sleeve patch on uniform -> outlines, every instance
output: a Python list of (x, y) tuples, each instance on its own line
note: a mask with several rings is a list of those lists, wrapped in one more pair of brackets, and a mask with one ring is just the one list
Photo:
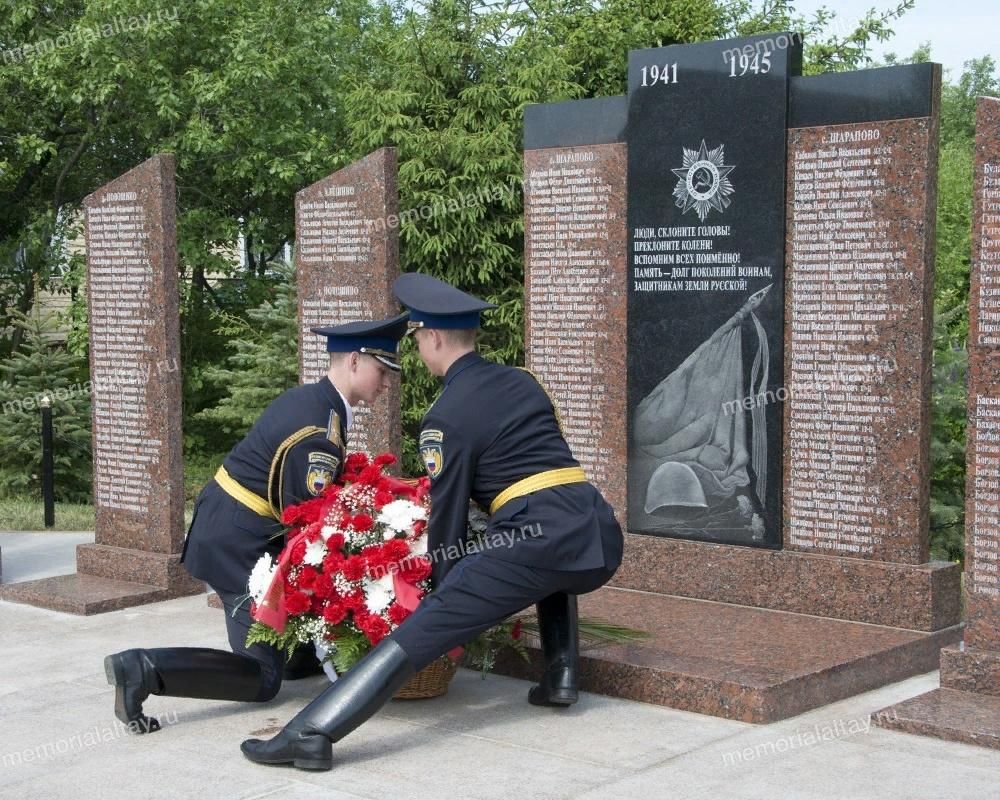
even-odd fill
[(334, 482), (339, 463), (339, 459), (325, 452), (314, 451), (308, 454), (308, 465), (306, 479), (306, 488), (313, 496), (318, 496), (330, 485)]
[(428, 429), (421, 432), (419, 449), (429, 477), (433, 479), (439, 476), (444, 466), (444, 458), (442, 446), (443, 442), (443, 432), (435, 429)]

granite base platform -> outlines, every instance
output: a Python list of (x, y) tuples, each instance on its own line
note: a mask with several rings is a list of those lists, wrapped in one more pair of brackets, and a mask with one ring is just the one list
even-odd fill
[[(938, 668), (940, 648), (962, 639), (961, 625), (930, 633), (701, 600), (605, 587), (580, 599), (580, 614), (643, 629), (652, 636), (644, 642), (581, 652), (580, 687), (587, 691), (753, 723), (770, 723), (869, 690)], [(498, 673), (536, 681), (543, 667), (540, 651), (531, 647), (531, 665), (510, 653), (499, 660)]]
[(885, 709), (876, 721), (883, 727), (911, 733), (1000, 749), (1000, 652), (969, 647), (951, 646), (941, 651), (941, 688)]
[(1000, 749), (1000, 697), (944, 688), (938, 689), (884, 709), (874, 716), (877, 725), (888, 729), (993, 748)]
[(0, 586), (0, 599), (74, 614), (91, 615), (205, 592), (204, 584), (191, 577), (179, 562), (180, 554), (160, 554), (103, 545), (86, 544), (77, 547), (77, 573), (9, 584)]

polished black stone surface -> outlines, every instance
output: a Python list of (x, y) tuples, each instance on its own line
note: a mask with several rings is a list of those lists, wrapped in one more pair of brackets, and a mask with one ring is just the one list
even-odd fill
[(932, 63), (918, 64), (791, 78), (789, 127), (793, 128), (868, 122), (932, 116), (939, 92), (941, 76), (941, 65)]
[(623, 142), (627, 117), (627, 98), (623, 96), (606, 97), (527, 106), (525, 110), (524, 149), (535, 149), (593, 145)]
[[(630, 52), (629, 62), (628, 171), (629, 180), (628, 397), (629, 420), (628, 529), (632, 532), (767, 547), (781, 546), (781, 404), (763, 399), (776, 396), (783, 382), (783, 290), (786, 136), (789, 77), (801, 69), (801, 39), (787, 33)], [(746, 408), (744, 400), (760, 394), (756, 409)]]

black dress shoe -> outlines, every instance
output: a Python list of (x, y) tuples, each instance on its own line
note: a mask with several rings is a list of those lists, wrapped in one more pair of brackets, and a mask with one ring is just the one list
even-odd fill
[(248, 759), (258, 764), (277, 765), (291, 764), (300, 769), (313, 770), (331, 770), (333, 765), (332, 750), (332, 742), (322, 734), (293, 733), (286, 729), (270, 740), (250, 739), (241, 743), (241, 750)]

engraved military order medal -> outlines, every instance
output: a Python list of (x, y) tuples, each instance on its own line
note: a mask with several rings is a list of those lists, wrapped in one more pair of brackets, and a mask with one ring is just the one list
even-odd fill
[(683, 167), (671, 170), (678, 178), (678, 182), (673, 191), (677, 207), (682, 209), (683, 214), (693, 207), (700, 220), (704, 223), (711, 207), (722, 213), (731, 203), (729, 196), (735, 192), (728, 176), (736, 165), (724, 165), (724, 144), (708, 152), (704, 138), (698, 151), (683, 147)]

